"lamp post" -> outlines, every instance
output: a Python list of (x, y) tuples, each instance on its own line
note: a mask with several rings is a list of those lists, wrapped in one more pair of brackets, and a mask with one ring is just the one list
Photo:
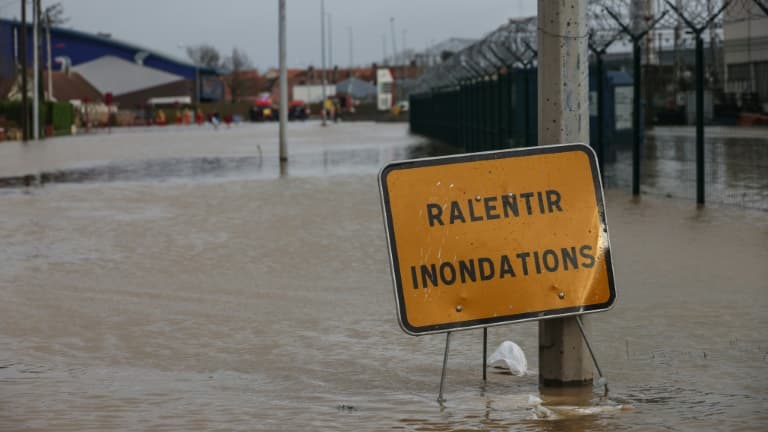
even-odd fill
[(322, 99), (321, 103), (322, 121), (322, 126), (326, 126), (326, 117), (327, 115), (325, 110), (326, 92), (326, 72), (325, 49), (325, 17), (324, 0), (321, 0), (321, 57), (322, 69), (321, 73), (322, 77)]
[(393, 63), (396, 67), (398, 58), (397, 57), (398, 53), (397, 50), (395, 34), (395, 19), (394, 17), (390, 17), (390, 26), (392, 42), (393, 55)]
[(20, 51), (21, 75), (21, 93), (22, 115), (22, 141), (25, 142), (29, 139), (29, 113), (28, 90), (27, 80), (28, 58), (27, 37), (26, 0), (22, 0), (21, 2)]
[(48, 93), (48, 100), (53, 102), (54, 98), (53, 92), (52, 73), (52, 58), (51, 35), (51, 12), (52, 6), (46, 8), (44, 15), (46, 28), (47, 69), (48, 71), (47, 77)]
[(195, 67), (195, 104), (198, 105), (200, 104), (200, 82), (199, 65), (197, 61), (197, 60), (194, 61)]
[(352, 68), (354, 64), (353, 45), (353, 32), (352, 27), (347, 27), (349, 43), (349, 66), (350, 70)]
[(39, 0), (34, 0), (33, 3), (33, 65), (33, 139), (38, 141), (39, 137), (40, 127), (39, 123), (40, 119), (39, 113), (40, 113), (39, 87), (40, 83), (39, 78), (39, 28), (40, 6)]
[(279, 77), (280, 97), (279, 120), (279, 159), (281, 164), (287, 162), (286, 126), (287, 118), (288, 102), (286, 58), (286, 4), (285, 0), (279, 0), (279, 63), (280, 73)]
[(333, 29), (332, 14), (327, 12), (328, 22), (328, 50), (329, 66), (332, 70), (334, 66), (333, 53)]

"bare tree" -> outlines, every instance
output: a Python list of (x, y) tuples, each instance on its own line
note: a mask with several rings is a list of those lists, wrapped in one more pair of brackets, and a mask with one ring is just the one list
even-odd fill
[(204, 67), (217, 68), (221, 66), (221, 56), (216, 48), (208, 44), (203, 43), (199, 45), (187, 46), (186, 50), (188, 57), (198, 66)]
[(243, 71), (253, 68), (251, 62), (246, 53), (234, 46), (231, 55), (224, 58), (223, 67), (229, 71), (225, 79), (231, 93), (232, 101), (238, 101), (238, 99), (247, 93), (250, 81), (243, 76)]

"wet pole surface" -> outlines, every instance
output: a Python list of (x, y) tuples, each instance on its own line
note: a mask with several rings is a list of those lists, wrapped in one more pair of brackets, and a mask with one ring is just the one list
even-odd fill
[[(588, 38), (586, 22), (586, 0), (569, 0), (563, 1), (539, 0), (537, 5), (540, 24), (537, 32), (538, 54), (538, 83), (549, 83), (538, 87), (538, 145), (546, 145), (589, 142), (588, 75)], [(593, 377), (593, 367), (576, 317), (567, 317), (539, 321), (539, 381), (543, 388), (569, 386), (591, 386)], [(591, 317), (582, 320), (589, 335)]]
[[(266, 156), (261, 171), (201, 177), (192, 173), (161, 182), (153, 178), (0, 190), (0, 430), (67, 431), (137, 430), (447, 430), (464, 429), (571, 430), (763, 430), (766, 420), (768, 373), (768, 269), (768, 215), (764, 212), (730, 208), (695, 209), (692, 202), (646, 197), (634, 202), (628, 192), (608, 189), (606, 199), (617, 278), (622, 283), (616, 308), (593, 320), (590, 341), (611, 384), (610, 400), (599, 400), (601, 389), (596, 389), (586, 410), (562, 408), (575, 402), (569, 394), (543, 400), (551, 415), (527, 397), (538, 394), (538, 376), (514, 377), (491, 370), (485, 385), (477, 372), (481, 330), (453, 333), (448, 368), (448, 401), (442, 410), (435, 401), (445, 340), (441, 335), (414, 338), (404, 335), (397, 325), (375, 174), (382, 160), (426, 151), (424, 143), (407, 136), (402, 125), (344, 124), (326, 128), (311, 123), (288, 129), (299, 155), (285, 177), (278, 177), (276, 125), (271, 126), (271, 151), (259, 128), (242, 130), (261, 142)], [(235, 154), (241, 149), (240, 130), (218, 135), (215, 148), (162, 135), (135, 135), (136, 144), (99, 142), (126, 160), (140, 149), (153, 149), (182, 160), (191, 155)], [(537, 323), (498, 327), (489, 333), (490, 348), (511, 339), (522, 346), (531, 365), (537, 364)], [(89, 148), (81, 142), (62, 142), (62, 146)], [(356, 146), (364, 132), (366, 145)]]

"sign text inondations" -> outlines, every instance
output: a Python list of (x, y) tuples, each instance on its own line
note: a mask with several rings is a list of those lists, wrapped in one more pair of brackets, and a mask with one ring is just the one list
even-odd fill
[(381, 171), (380, 182), (400, 324), (409, 334), (423, 334), (604, 310), (610, 308), (616, 298), (601, 188), (593, 151), (584, 145), (571, 144), (390, 163)]

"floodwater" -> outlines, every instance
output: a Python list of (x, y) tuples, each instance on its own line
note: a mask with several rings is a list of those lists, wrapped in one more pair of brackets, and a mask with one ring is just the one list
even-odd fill
[[(711, 204), (733, 205), (764, 210), (768, 209), (768, 128), (707, 127), (704, 136), (704, 167), (705, 201)], [(641, 159), (641, 193), (692, 200), (696, 200), (696, 165), (695, 132), (692, 127), (657, 127), (647, 133)], [(630, 143), (624, 143), (618, 148), (616, 164), (606, 166), (607, 184), (631, 190), (632, 177), (632, 151)]]
[[(409, 337), (398, 328), (375, 174), (387, 159), (450, 151), (408, 136), (404, 125), (344, 124), (325, 128), (311, 123), (291, 126), (292, 160), (281, 177), (272, 125), (243, 126), (227, 131), (126, 132), (48, 141), (49, 151), (0, 146), (0, 171), (5, 177), (99, 167), (155, 161), (172, 169), (175, 160), (192, 167), (176, 175), (92, 177), (87, 181), (0, 190), (0, 430), (46, 431), (162, 430), (391, 430), (424, 431), (473, 430), (764, 431), (768, 417), (768, 213), (728, 206), (698, 209), (688, 201), (645, 196), (635, 201), (623, 190), (609, 189), (606, 197), (619, 300), (614, 310), (590, 316), (591, 342), (611, 388), (607, 398), (597, 386), (584, 396), (540, 394), (535, 373), (521, 378), (492, 371), (482, 383), (482, 332), (458, 332), (452, 337), (443, 407), (436, 402), (445, 337), (439, 336)], [(489, 352), (506, 339), (520, 344), (534, 370), (537, 364), (537, 323), (489, 328)], [(194, 175), (199, 160), (234, 160), (260, 157), (263, 168), (221, 169)]]

